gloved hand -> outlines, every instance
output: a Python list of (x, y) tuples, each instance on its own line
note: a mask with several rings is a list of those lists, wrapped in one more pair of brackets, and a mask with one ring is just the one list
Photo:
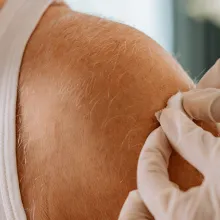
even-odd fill
[[(185, 111), (192, 119), (204, 121), (209, 122), (220, 122), (220, 66), (220, 58), (214, 65), (204, 76), (199, 82), (196, 86), (196, 88), (187, 92), (179, 93), (180, 97), (175, 96), (171, 98), (168, 102), (168, 107), (181, 109)], [(174, 103), (177, 99), (182, 99), (182, 101)], [(178, 106), (174, 106), (175, 103)]]
[[(160, 116), (160, 120), (162, 128), (155, 130), (148, 138), (140, 157), (138, 169), (138, 178), (139, 192), (145, 203), (154, 215), (156, 219), (195, 219), (220, 219), (220, 203), (217, 202), (220, 200), (219, 190), (220, 186), (220, 172), (217, 171), (220, 158), (220, 144), (219, 139), (195, 125), (187, 116), (192, 119), (215, 123), (220, 122), (220, 83), (219, 79), (220, 73), (220, 61), (217, 61), (215, 65), (206, 73), (195, 89), (185, 93), (180, 93), (173, 97), (168, 102), (168, 109), (164, 110)], [(174, 149), (178, 152), (201, 172), (206, 177), (201, 187), (194, 188), (185, 193), (181, 191), (172, 183), (168, 179), (167, 167), (171, 150), (163, 132), (164, 131)]]
[(220, 89), (220, 59), (218, 59), (214, 65), (208, 70), (199, 82), (196, 87), (197, 89), (212, 88)]
[[(147, 208), (152, 212), (156, 220), (173, 220), (180, 219), (195, 220), (220, 219), (220, 193), (220, 170), (218, 173), (218, 166), (220, 162), (220, 143), (218, 138), (216, 138), (211, 134), (203, 130), (192, 122), (187, 116), (180, 111), (171, 108), (162, 111), (160, 118), (161, 127), (152, 132), (148, 138), (141, 153), (138, 166), (138, 185), (139, 191), (134, 191), (130, 193), (124, 205), (120, 215), (119, 220), (154, 220)], [(167, 137), (175, 150), (199, 170), (205, 177), (205, 181), (201, 187), (194, 188), (185, 193), (179, 190), (175, 184), (169, 181), (168, 173), (167, 169), (171, 153), (171, 149)], [(202, 112), (188, 106), (186, 111), (190, 112), (193, 118), (209, 120), (215, 118), (210, 113), (209, 108), (205, 108)], [(191, 94), (187, 94), (185, 101), (188, 102), (188, 99)], [(200, 107), (202, 103), (195, 99)], [(215, 116), (219, 118), (220, 113)]]
[[(220, 164), (220, 139), (215, 137), (210, 133), (205, 131), (194, 123), (184, 114), (178, 110), (169, 108), (162, 111), (160, 118), (161, 128), (155, 130), (148, 138), (140, 156), (138, 167), (138, 187), (141, 197), (146, 205), (157, 220), (209, 220), (220, 220), (220, 172), (219, 168)], [(202, 185), (191, 189), (186, 192), (182, 192), (174, 184), (169, 181), (167, 170), (167, 167), (171, 150), (166, 137), (167, 137), (175, 150), (204, 175), (204, 181)]]
[[(212, 180), (214, 171), (218, 165), (213, 160), (210, 166), (203, 165), (204, 172), (201, 171), (202, 158), (206, 163), (210, 162), (210, 152), (206, 155), (206, 151), (210, 145), (220, 142), (209, 133), (204, 131), (192, 122), (181, 112), (170, 109), (163, 112), (161, 123), (168, 137), (176, 150), (190, 162), (197, 167), (203, 174), (207, 174), (203, 185), (199, 188), (194, 188), (185, 193), (179, 190), (175, 184), (169, 182), (167, 168), (171, 150), (166, 137), (162, 129), (158, 128), (149, 136), (143, 149), (140, 157), (138, 169), (138, 184), (140, 188), (141, 196), (145, 202), (144, 204), (141, 199), (138, 191), (134, 191), (130, 193), (124, 205), (120, 215), (119, 220), (154, 220), (145, 205), (146, 204), (150, 209), (157, 219), (195, 219), (219, 219), (219, 204), (214, 202), (219, 199), (218, 183)], [(220, 122), (220, 90), (217, 89), (220, 88), (220, 61), (217, 61), (215, 65), (209, 70), (199, 83), (196, 89), (176, 96), (170, 99), (168, 103), (168, 107), (185, 111), (192, 119), (201, 120), (208, 122)], [(169, 121), (174, 123), (172, 130), (170, 130)], [(201, 213), (199, 210), (205, 213), (204, 218), (200, 217)], [(200, 156), (196, 161), (195, 152)], [(195, 139), (190, 142), (190, 135)], [(195, 148), (188, 149), (192, 144)], [(218, 193), (214, 192), (217, 188)], [(200, 143), (202, 146), (200, 150)]]
[[(189, 118), (198, 121), (219, 123), (220, 121), (220, 89), (211, 88), (208, 88), (204, 89), (195, 89), (187, 92), (181, 93), (180, 92), (175, 95), (169, 99), (167, 106), (167, 108), (171, 108), (179, 110), (186, 114)], [(156, 113), (157, 120), (159, 118), (162, 111), (162, 110)]]
[(209, 122), (218, 122), (217, 126), (219, 133), (220, 131), (220, 110), (219, 112), (220, 106), (220, 58), (214, 65), (204, 76), (199, 82), (196, 87), (196, 89), (190, 91), (182, 94), (182, 105), (186, 113), (192, 118), (196, 120), (199, 120)]
[(146, 207), (139, 194), (138, 190), (133, 190), (135, 191), (130, 192), (124, 204), (119, 217), (119, 220), (152, 220), (154, 219)]

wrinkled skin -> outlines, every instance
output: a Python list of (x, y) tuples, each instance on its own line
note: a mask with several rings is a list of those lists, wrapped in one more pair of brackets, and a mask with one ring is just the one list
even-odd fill
[[(136, 188), (136, 169), (139, 153), (147, 136), (158, 124), (154, 116), (155, 112), (165, 107), (168, 98), (179, 90), (185, 91), (193, 87), (193, 83), (175, 60), (150, 38), (136, 30), (124, 25), (71, 11), (68, 7), (62, 4), (54, 4), (46, 12), (29, 41), (27, 45), (21, 67), (18, 91), (17, 116), (17, 153), (18, 171), (22, 198), (28, 219), (46, 220), (75, 219), (79, 220), (90, 219), (110, 220), (117, 219), (121, 208), (129, 192)], [(184, 189), (201, 183), (202, 177), (198, 172), (184, 161), (177, 154), (172, 155), (169, 171), (172, 179)]]

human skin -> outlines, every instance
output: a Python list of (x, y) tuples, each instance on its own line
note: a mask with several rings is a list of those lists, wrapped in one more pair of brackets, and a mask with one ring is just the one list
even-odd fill
[[(47, 10), (30, 39), (27, 45), (22, 62), (19, 79), (17, 109), (17, 159), (20, 189), (23, 203), (29, 220), (92, 219), (99, 220), (110, 220), (117, 219), (121, 208), (129, 192), (136, 188), (136, 174), (137, 162), (140, 151), (148, 135), (159, 125), (154, 115), (156, 111), (160, 110), (165, 107), (168, 99), (178, 91), (186, 91), (194, 86), (191, 80), (175, 60), (154, 41), (144, 34), (130, 27), (103, 19), (71, 11), (65, 4), (54, 4)], [(175, 153), (171, 157), (169, 172), (172, 180), (185, 189), (201, 183), (203, 177)]]
[(2, 8), (5, 2), (5, 0), (0, 0), (0, 10)]

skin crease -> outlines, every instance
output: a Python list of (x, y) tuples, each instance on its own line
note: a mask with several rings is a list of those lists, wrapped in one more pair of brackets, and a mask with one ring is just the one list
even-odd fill
[[(136, 188), (136, 170), (139, 153), (147, 137), (158, 125), (154, 116), (155, 112), (165, 107), (168, 99), (179, 90), (186, 91), (194, 85), (176, 61), (151, 39), (142, 33), (127, 26), (91, 16), (73, 12), (65, 4), (54, 4), (47, 10), (29, 41), (25, 51), (21, 67), (18, 91), (17, 114), (17, 158), (21, 195), (28, 219), (33, 220), (87, 219), (104, 220), (110, 220), (117, 219), (121, 208), (129, 192)], [(185, 189), (201, 183), (202, 176), (174, 152), (170, 161), (169, 172), (172, 180)]]

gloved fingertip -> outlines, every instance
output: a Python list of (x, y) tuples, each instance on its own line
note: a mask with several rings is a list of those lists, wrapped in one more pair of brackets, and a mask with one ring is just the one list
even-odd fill
[(196, 87), (197, 89), (214, 88), (218, 88), (219, 90), (220, 86), (219, 74), (220, 72), (220, 59), (218, 59), (214, 65), (208, 70), (199, 82)]
[[(182, 111), (180, 112), (185, 112), (182, 105), (183, 99), (183, 93), (179, 92), (173, 96), (168, 100), (166, 109), (174, 109)], [(155, 117), (157, 118), (158, 122), (160, 122), (160, 118), (162, 113), (165, 109), (161, 110), (155, 113)]]
[(210, 108), (211, 108), (210, 110), (212, 118), (213, 118), (213, 121), (219, 123), (220, 121), (220, 96), (216, 98), (212, 104)]
[(174, 108), (180, 110), (184, 109), (182, 107), (183, 93), (179, 92), (173, 96), (168, 100), (167, 107), (172, 108)]
[(176, 136), (180, 126), (186, 125), (185, 124), (185, 118), (181, 116), (185, 116), (184, 115), (181, 111), (169, 108), (164, 110), (163, 110), (160, 117), (160, 123), (163, 130), (168, 138), (168, 139), (173, 138), (171, 139), (175, 138), (171, 136)]
[(172, 182), (173, 187), (176, 189), (180, 189), (180, 188), (176, 183)]
[(160, 121), (163, 117), (163, 119), (169, 119), (175, 112), (176, 111), (171, 108), (167, 108), (163, 110), (162, 109), (160, 116)]
[(161, 110), (157, 112), (156, 111), (155, 116), (158, 122), (160, 122), (160, 117), (163, 110)]

